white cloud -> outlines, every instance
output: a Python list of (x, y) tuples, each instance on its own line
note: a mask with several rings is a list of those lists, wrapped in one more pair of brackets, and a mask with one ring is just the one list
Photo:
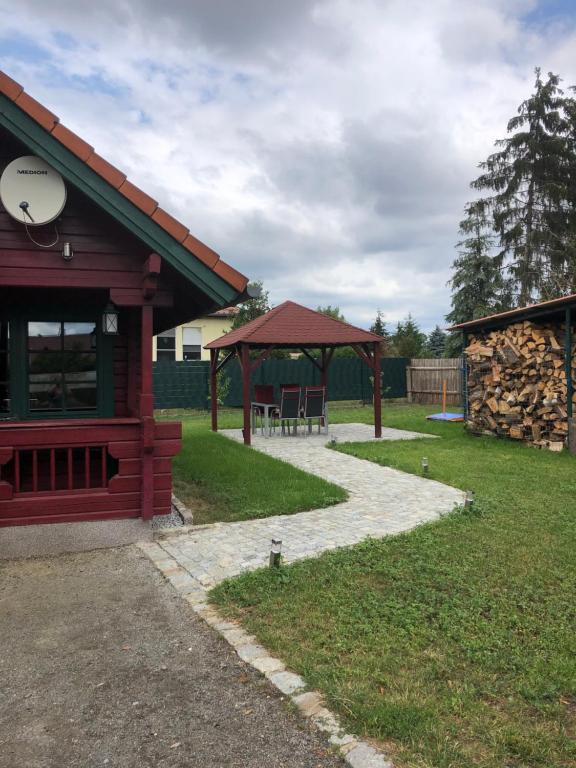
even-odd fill
[[(348, 319), (367, 325), (379, 306), (393, 323), (411, 311), (426, 329), (441, 321), (449, 306), (448, 280), (462, 207), (471, 195), (467, 186), (521, 101), (531, 92), (534, 65), (560, 72), (568, 84), (576, 82), (575, 19), (531, 20), (538, 3), (525, 0), (291, 0), (227, 0), (101, 1), (89, 4), (70, 0), (22, 0), (17, 5), (0, 0), (0, 65), (113, 162), (241, 271), (265, 282), (276, 302), (289, 298), (309, 304), (338, 304)], [(45, 54), (35, 53), (24, 42), (33, 41)]]

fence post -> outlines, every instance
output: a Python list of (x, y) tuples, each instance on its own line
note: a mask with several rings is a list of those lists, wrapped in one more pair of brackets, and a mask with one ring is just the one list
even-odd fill
[(411, 360), (406, 369), (406, 381), (407, 399), (409, 403), (412, 403), (412, 379)]

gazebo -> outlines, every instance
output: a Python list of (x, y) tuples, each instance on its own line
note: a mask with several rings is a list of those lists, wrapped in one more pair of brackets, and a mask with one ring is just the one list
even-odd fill
[[(217, 375), (228, 362), (237, 356), (242, 372), (243, 394), (243, 438), (246, 445), (251, 444), (251, 405), (250, 396), (252, 375), (262, 362), (276, 349), (288, 349), (302, 352), (320, 372), (322, 386), (326, 387), (328, 369), (336, 348), (350, 346), (373, 372), (374, 388), (374, 417), (375, 437), (381, 437), (381, 346), (384, 341), (382, 337), (310, 309), (291, 301), (286, 301), (263, 315), (206, 345), (211, 357), (211, 401), (212, 431), (218, 431)], [(320, 356), (318, 360), (309, 352), (313, 349), (320, 349)], [(251, 356), (250, 351), (258, 351), (257, 357)], [(220, 353), (223, 349), (224, 355), (221, 360)]]

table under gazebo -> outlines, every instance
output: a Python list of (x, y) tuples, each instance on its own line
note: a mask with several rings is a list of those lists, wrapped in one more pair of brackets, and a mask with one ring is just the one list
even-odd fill
[[(376, 438), (381, 437), (381, 349), (384, 339), (373, 333), (315, 311), (291, 301), (286, 301), (265, 314), (211, 342), (205, 348), (210, 350), (211, 363), (210, 370), (212, 431), (218, 431), (217, 377), (220, 371), (233, 359), (238, 358), (242, 374), (243, 404), (243, 438), (246, 445), (251, 444), (251, 379), (254, 372), (274, 350), (285, 349), (303, 353), (320, 372), (321, 387), (327, 388), (329, 367), (335, 351), (339, 347), (351, 347), (370, 369), (373, 375), (374, 433)], [(315, 357), (311, 350), (319, 350), (319, 356)]]

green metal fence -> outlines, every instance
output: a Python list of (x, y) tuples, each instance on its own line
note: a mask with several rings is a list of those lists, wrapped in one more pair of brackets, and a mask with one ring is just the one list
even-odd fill
[[(155, 408), (160, 409), (185, 408), (209, 409), (209, 363), (201, 361), (161, 362), (154, 365)], [(328, 399), (332, 401), (343, 400), (371, 401), (372, 396), (371, 371), (359, 358), (336, 358), (331, 363), (328, 375)], [(277, 392), (282, 384), (315, 385), (320, 384), (320, 373), (308, 359), (272, 359), (263, 362), (254, 373), (252, 379), (252, 385), (263, 383), (274, 385)], [(382, 373), (382, 394), (385, 399), (406, 397), (406, 369), (410, 362), (409, 358), (384, 358), (381, 363)], [(238, 361), (233, 360), (222, 370), (230, 379), (230, 388), (225, 404), (230, 407), (240, 407), (242, 403), (242, 382)]]

